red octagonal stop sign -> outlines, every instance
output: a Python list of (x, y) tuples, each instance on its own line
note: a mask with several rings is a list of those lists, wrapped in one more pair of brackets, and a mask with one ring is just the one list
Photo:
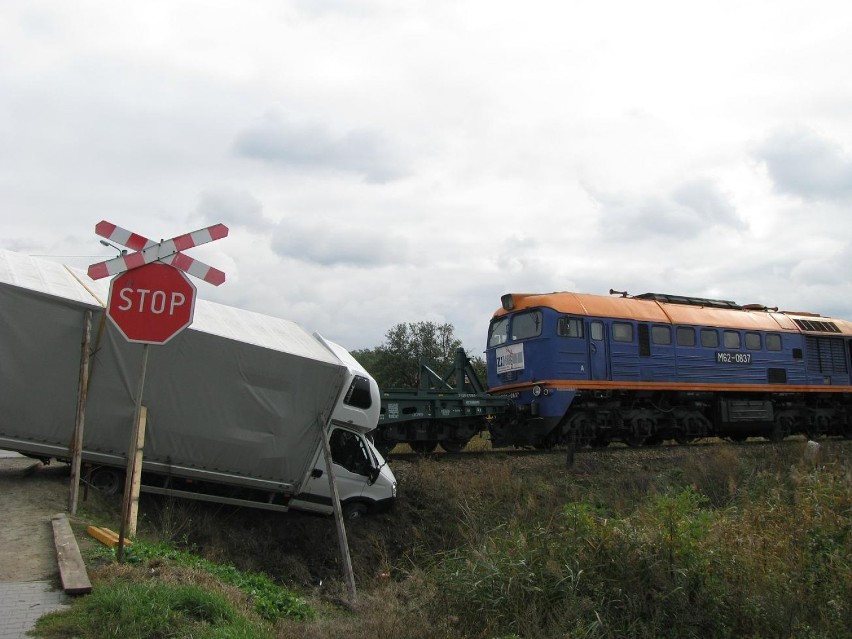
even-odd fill
[(182, 272), (173, 267), (158, 262), (154, 262), (125, 272), (115, 277), (111, 282), (107, 314), (119, 330), (129, 341), (156, 344), (164, 344), (182, 330), (191, 324), (193, 319), (196, 288)]

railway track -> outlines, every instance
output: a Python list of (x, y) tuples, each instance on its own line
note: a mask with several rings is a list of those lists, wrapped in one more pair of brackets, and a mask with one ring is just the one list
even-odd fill
[[(562, 444), (549, 449), (523, 448), (491, 448), (486, 439), (472, 441), (463, 451), (449, 452), (438, 448), (426, 454), (412, 451), (408, 445), (402, 444), (395, 447), (387, 456), (388, 462), (401, 461), (414, 461), (426, 458), (435, 459), (462, 459), (487, 458), (492, 456), (525, 457), (546, 457), (557, 456), (568, 457), (571, 453), (570, 448)], [(808, 440), (803, 436), (792, 436), (781, 442), (774, 442), (759, 438), (751, 438), (744, 442), (733, 442), (717, 438), (708, 438), (685, 444), (681, 444), (673, 441), (654, 446), (631, 447), (620, 443), (614, 443), (606, 447), (585, 447), (574, 450), (574, 455), (582, 455), (591, 453), (616, 455), (628, 452), (639, 455), (646, 454), (651, 455), (656, 451), (664, 451), (687, 450), (725, 446), (736, 448), (768, 446), (800, 446)], [(838, 437), (823, 441), (842, 441)]]

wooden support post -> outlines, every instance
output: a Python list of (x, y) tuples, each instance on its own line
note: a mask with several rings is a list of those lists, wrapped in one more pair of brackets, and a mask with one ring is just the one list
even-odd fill
[[(118, 543), (117, 558), (119, 562), (123, 562), (124, 539), (128, 532), (128, 528), (132, 528), (132, 535), (135, 535), (136, 527), (135, 513), (131, 526), (130, 524), (131, 512), (131, 504), (133, 500), (134, 486), (134, 478), (136, 474), (136, 466), (137, 456), (139, 460), (139, 471), (141, 476), (142, 455), (139, 447), (140, 431), (142, 431), (142, 441), (144, 445), (144, 430), (142, 426), (142, 419), (147, 417), (147, 412), (142, 405), (142, 401), (148, 358), (149, 344), (145, 343), (143, 347), (143, 353), (139, 381), (137, 390), (133, 429), (128, 452), (126, 476)], [(136, 500), (138, 500), (139, 486), (137, 480), (135, 488)]]
[(140, 408), (136, 430), (137, 435), (134, 455), (135, 455), (131, 482), (130, 497), (130, 502), (127, 525), (127, 537), (136, 537), (139, 499), (141, 487), (141, 478), (145, 435), (147, 420), (147, 409), (143, 404)]
[(73, 516), (77, 511), (79, 492), (84, 424), (85, 420), (85, 409), (87, 396), (89, 372), (89, 354), (92, 319), (92, 312), (88, 309), (85, 313), (78, 387), (77, 407), (73, 440), (71, 447), (71, 474), (69, 504), (69, 511)]
[(344, 573), (350, 597), (350, 605), (354, 607), (357, 603), (357, 593), (346, 532), (342, 514), (342, 508), (340, 502), (336, 479), (334, 472), (326, 420), (321, 417), (318, 421), (321, 432), (322, 446), (331, 494), (339, 546)]

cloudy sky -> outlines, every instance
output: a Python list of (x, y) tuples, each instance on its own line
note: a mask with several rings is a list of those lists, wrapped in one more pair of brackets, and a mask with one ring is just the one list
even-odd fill
[(605, 294), (611, 289), (713, 297), (852, 318), (852, 4), (838, 1), (602, 2), (467, 0), (224, 0), (170, 1), (3, 0), (0, 21), (0, 248), (49, 257), (80, 268), (115, 254), (98, 243), (94, 225), (102, 219), (159, 240), (223, 221), (230, 229), (229, 237), (187, 253), (227, 272), (228, 281), (219, 288), (198, 282), (199, 297), (290, 319), (355, 349), (377, 346), (397, 322), (450, 322), (470, 352), (482, 353), (489, 318), (503, 293), (566, 290)]

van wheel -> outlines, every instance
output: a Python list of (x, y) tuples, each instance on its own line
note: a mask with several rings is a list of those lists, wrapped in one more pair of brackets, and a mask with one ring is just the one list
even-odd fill
[(100, 468), (92, 472), (90, 480), (90, 485), (102, 493), (108, 495), (114, 495), (118, 493), (122, 486), (123, 482), (117, 471), (110, 468)]
[(359, 519), (366, 515), (368, 509), (366, 504), (362, 502), (352, 502), (343, 505), (342, 512), (343, 518), (346, 520), (352, 520)]

